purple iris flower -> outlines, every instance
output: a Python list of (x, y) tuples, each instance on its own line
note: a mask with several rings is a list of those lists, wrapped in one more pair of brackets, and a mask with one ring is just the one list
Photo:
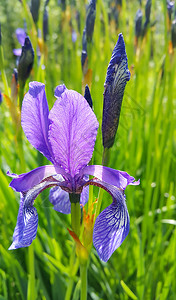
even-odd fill
[[(118, 246), (119, 247), (129, 232), (129, 219), (124, 192), (128, 184), (136, 185), (140, 182), (134, 182), (134, 178), (122, 171), (118, 171), (110, 168), (99, 165), (88, 165), (92, 156), (98, 128), (98, 122), (93, 111), (84, 97), (75, 91), (69, 90), (63, 85), (58, 86), (55, 91), (56, 102), (50, 112), (49, 111), (45, 91), (45, 85), (38, 82), (31, 82), (29, 85), (29, 91), (25, 96), (22, 104), (21, 121), (22, 127), (29, 142), (49, 160), (53, 164), (39, 167), (27, 173), (19, 175), (7, 173), (13, 178), (10, 185), (13, 189), (21, 194), (20, 205), (16, 225), (13, 236), (13, 242), (9, 249), (15, 249), (29, 246), (36, 237), (38, 222), (38, 216), (36, 208), (33, 206), (34, 201), (38, 194), (48, 187), (52, 187), (50, 194), (50, 200), (56, 210), (65, 213), (70, 213), (70, 208), (69, 193), (81, 194), (81, 198), (80, 203), (85, 204), (88, 199), (88, 185), (93, 185), (104, 188), (112, 197), (113, 201), (97, 218), (95, 222), (93, 237), (94, 246), (97, 250), (98, 254), (103, 261), (107, 261)], [(89, 180), (88, 174), (95, 177)]]
[[(25, 39), (27, 36), (25, 30), (21, 28), (17, 28), (16, 31), (16, 35), (18, 42), (22, 45), (20, 46), (24, 46), (25, 40)], [(18, 49), (13, 49), (13, 51), (14, 55), (19, 56), (21, 56), (22, 52), (22, 49), (20, 48)]]

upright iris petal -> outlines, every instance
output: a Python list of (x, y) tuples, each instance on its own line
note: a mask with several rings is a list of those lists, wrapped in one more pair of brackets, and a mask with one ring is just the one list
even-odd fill
[(109, 148), (113, 145), (116, 133), (118, 127), (121, 107), (125, 87), (127, 82), (130, 78), (130, 73), (128, 69), (127, 57), (125, 49), (125, 45), (123, 35), (119, 33), (119, 37), (116, 45), (113, 51), (111, 59), (107, 70), (107, 74), (105, 84), (104, 97), (103, 114), (102, 127), (103, 145), (105, 148)]
[(39, 151), (44, 155), (52, 162), (54, 162), (52, 155), (51, 147), (48, 141), (49, 118), (48, 120), (49, 110), (45, 92), (45, 85), (41, 83), (41, 84), (32, 81), (29, 85), (29, 92), (25, 96), (23, 102), (21, 118), (22, 127), (26, 136), (31, 144)]
[(89, 105), (85, 100), (83, 96), (76, 92), (66, 89), (59, 99), (55, 103), (53, 107), (50, 112), (49, 117), (51, 124), (49, 130), (49, 138), (55, 158), (58, 164), (62, 166), (68, 174), (69, 174), (73, 177), (78, 173), (80, 169), (87, 165), (90, 160), (92, 156), (93, 151), (98, 127), (98, 123), (94, 114)]

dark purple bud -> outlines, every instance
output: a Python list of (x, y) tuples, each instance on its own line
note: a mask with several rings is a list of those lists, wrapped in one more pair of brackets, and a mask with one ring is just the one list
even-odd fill
[(88, 58), (87, 57), (87, 44), (86, 35), (86, 31), (84, 28), (83, 32), (82, 41), (82, 49), (81, 62), (82, 68), (85, 72), (86, 74), (85, 65), (86, 65), (85, 62), (86, 62)]
[(30, 8), (33, 19), (35, 24), (37, 24), (39, 15), (40, 1), (41, 0), (31, 0), (31, 8)]
[(21, 85), (24, 86), (26, 81), (28, 78), (32, 68), (34, 60), (34, 51), (30, 40), (28, 36), (27, 38), (26, 36), (24, 46), (22, 46), (22, 53), (19, 60), (18, 69), (18, 80)]
[(171, 32), (171, 36), (172, 44), (173, 48), (176, 48), (176, 19), (174, 19), (172, 23)]
[(82, 50), (86, 52), (87, 52), (87, 43), (86, 34), (86, 30), (85, 27), (83, 31), (82, 42)]
[(91, 108), (92, 108), (93, 104), (90, 92), (88, 85), (86, 85), (85, 90), (84, 97), (87, 101)]
[(171, 22), (171, 18), (174, 7), (174, 2), (172, 1), (167, 0), (167, 8), (169, 19)]
[(0, 105), (2, 102), (2, 95), (0, 90)]
[(64, 11), (66, 10), (66, 0), (58, 0), (58, 6), (61, 6), (63, 12)]
[(44, 41), (46, 41), (48, 33), (48, 15), (47, 6), (45, 2), (44, 12), (43, 19), (43, 37)]
[(86, 18), (86, 36), (87, 42), (91, 42), (92, 40), (93, 33), (94, 29), (94, 26), (96, 14), (96, 0), (90, 0), (90, 2), (87, 9)]
[(126, 56), (125, 45), (122, 33), (120, 33), (118, 40), (114, 49), (112, 55), (107, 71), (106, 80), (104, 86), (105, 87), (104, 92), (103, 116), (102, 124), (102, 128), (103, 144), (104, 148), (109, 148), (113, 146), (117, 129), (118, 127), (121, 108), (124, 92), (126, 84), (130, 79), (130, 73), (128, 69), (127, 54)]
[(146, 18), (144, 25), (144, 30), (150, 22), (150, 18), (151, 8), (152, 1), (151, 0), (147, 0), (146, 2), (145, 9), (145, 20)]
[(141, 9), (138, 9), (137, 14), (136, 12), (135, 23), (135, 35), (138, 39), (141, 35), (142, 31), (142, 13)]
[[(81, 58), (81, 62), (82, 68), (84, 71), (85, 64), (88, 58), (87, 56), (87, 52), (86, 51), (82, 51)], [(86, 73), (86, 72), (85, 71), (85, 73)]]

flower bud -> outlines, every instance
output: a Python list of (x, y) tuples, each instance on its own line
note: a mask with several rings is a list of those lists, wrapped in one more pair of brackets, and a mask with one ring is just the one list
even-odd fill
[(125, 45), (123, 36), (120, 32), (118, 40), (114, 49), (112, 55), (110, 62), (108, 66), (105, 84), (104, 94), (103, 115), (102, 126), (102, 130), (103, 144), (104, 148), (109, 148), (113, 146), (117, 129), (118, 127), (121, 108), (124, 92), (126, 84), (130, 79), (130, 73), (128, 69), (127, 57), (125, 49)]
[(33, 65), (34, 59), (34, 51), (30, 40), (28, 36), (27, 38), (26, 36), (24, 46), (22, 46), (22, 53), (19, 60), (18, 69), (18, 80), (21, 85), (24, 86), (26, 81), (27, 80), (29, 76)]
[(86, 20), (86, 36), (87, 42), (91, 42), (92, 40), (93, 33), (94, 29), (94, 26), (96, 14), (96, 0), (91, 0), (89, 4), (87, 9)]
[(167, 0), (167, 10), (169, 19), (171, 22), (171, 17), (174, 7), (174, 2), (169, 0)]
[(0, 90), (0, 105), (2, 102), (2, 94)]
[(146, 2), (145, 9), (145, 17), (144, 30), (144, 34), (146, 29), (147, 26), (150, 22), (150, 18), (151, 8), (151, 4), (152, 4), (151, 0), (147, 0)]
[(48, 18), (47, 3), (49, 2), (46, 1), (44, 9), (43, 22), (43, 37), (44, 41), (46, 41), (48, 33)]
[(88, 85), (86, 85), (85, 90), (84, 97), (87, 101), (91, 108), (92, 108), (93, 104), (90, 92)]
[(136, 12), (135, 23), (135, 35), (138, 39), (141, 35), (142, 31), (142, 13), (141, 9), (138, 9), (137, 14)]
[(171, 39), (173, 48), (176, 48), (176, 19), (174, 19), (172, 23), (171, 32)]

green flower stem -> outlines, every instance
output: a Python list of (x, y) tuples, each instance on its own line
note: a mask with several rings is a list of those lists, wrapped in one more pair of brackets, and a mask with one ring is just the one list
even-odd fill
[(34, 251), (33, 244), (31, 244), (28, 248), (28, 253), (29, 267), (29, 271), (28, 269), (29, 274), (28, 287), (27, 300), (34, 300), (36, 299), (35, 282), (35, 268), (34, 255)]
[(20, 110), (21, 112), (23, 97), (24, 99), (24, 84), (20, 83), (19, 88), (19, 104)]
[(81, 285), (81, 300), (86, 300), (87, 298), (87, 262), (84, 264), (80, 264), (80, 269)]
[(74, 247), (70, 257), (70, 269), (69, 267), (70, 271), (70, 278), (68, 282), (67, 289), (65, 297), (65, 300), (70, 300), (72, 296), (72, 292), (75, 279), (75, 277), (78, 271), (79, 265), (79, 259), (74, 257), (76, 256), (76, 253), (75, 248), (76, 250), (75, 244)]
[(71, 205), (71, 221), (72, 229), (77, 236), (79, 237), (80, 233), (80, 220), (81, 216), (80, 203), (80, 194), (69, 193), (71, 194), (69, 194)]

